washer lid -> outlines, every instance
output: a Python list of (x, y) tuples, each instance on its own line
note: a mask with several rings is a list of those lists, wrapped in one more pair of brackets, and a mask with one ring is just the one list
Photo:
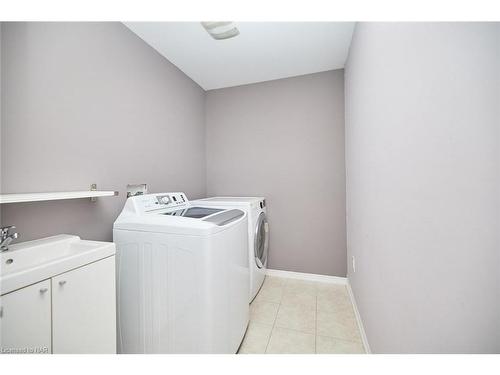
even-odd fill
[[(114, 230), (123, 230), (162, 233), (183, 235), (202, 236), (207, 236), (217, 233), (238, 224), (247, 217), (244, 211), (238, 210), (226, 210), (206, 217), (206, 219), (199, 219), (180, 216), (165, 215), (160, 213), (139, 215), (120, 215), (114, 224)], [(239, 211), (238, 216), (230, 212), (232, 211)]]
[(183, 193), (160, 193), (128, 198), (124, 208), (114, 224), (114, 229), (138, 231), (168, 233), (172, 234), (207, 235), (213, 234), (225, 229), (230, 226), (235, 225), (246, 217), (246, 213), (242, 211), (215, 207), (202, 207), (190, 204)]
[[(210, 222), (211, 222), (219, 226), (223, 226), (237, 220), (245, 215), (245, 212), (242, 211), (237, 209), (234, 209), (230, 210), (226, 210), (223, 212), (219, 214), (213, 215), (203, 220)], [(217, 210), (220, 211), (222, 210)]]
[(202, 207), (198, 207), (190, 207), (168, 212), (162, 213), (164, 215), (176, 216), (180, 216), (199, 219), (215, 214), (215, 213), (225, 211), (221, 209)]

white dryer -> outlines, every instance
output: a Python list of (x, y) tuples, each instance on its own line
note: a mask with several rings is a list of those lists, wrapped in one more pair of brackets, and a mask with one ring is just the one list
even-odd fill
[(245, 210), (248, 215), (248, 232), (249, 252), (250, 282), (250, 302), (254, 299), (263, 283), (266, 274), (269, 246), (269, 226), (267, 216), (266, 200), (262, 197), (241, 197), (222, 196), (218, 197), (213, 197), (197, 200), (196, 204), (213, 207), (221, 207)]
[(183, 193), (163, 193), (130, 197), (114, 225), (113, 235), (117, 250), (118, 353), (236, 353), (245, 333), (249, 317), (248, 295), (249, 291), (248, 279), (249, 275), (247, 232), (247, 214), (244, 210), (203, 207), (191, 204)]

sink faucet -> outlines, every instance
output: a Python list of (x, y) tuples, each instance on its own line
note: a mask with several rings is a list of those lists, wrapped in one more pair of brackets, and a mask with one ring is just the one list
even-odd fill
[(8, 226), (6, 227), (1, 227), (0, 230), (0, 251), (7, 251), (9, 245), (13, 240), (18, 238), (18, 232), (10, 233), (10, 230), (17, 228), (14, 226)]

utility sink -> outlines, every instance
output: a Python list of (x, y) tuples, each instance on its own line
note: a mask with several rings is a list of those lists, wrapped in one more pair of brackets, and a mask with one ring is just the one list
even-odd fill
[(82, 240), (77, 236), (64, 234), (11, 245), (8, 251), (0, 253), (0, 295), (49, 278), (110, 256), (115, 255), (115, 244), (110, 242), (92, 241)]

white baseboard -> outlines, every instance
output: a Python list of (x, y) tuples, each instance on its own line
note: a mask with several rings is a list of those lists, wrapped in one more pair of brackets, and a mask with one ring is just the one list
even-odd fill
[(339, 284), (347, 285), (347, 278), (343, 277), (332, 276), (315, 274), (287, 271), (271, 269), (267, 269), (266, 274), (269, 276), (281, 277), (286, 278), (297, 279), (302, 280), (322, 282), (328, 283)]
[(366, 353), (370, 354), (371, 352), (367, 337), (364, 328), (362, 320), (359, 312), (353, 292), (348, 278), (347, 281), (347, 288), (353, 307), (357, 322), (358, 326)]

